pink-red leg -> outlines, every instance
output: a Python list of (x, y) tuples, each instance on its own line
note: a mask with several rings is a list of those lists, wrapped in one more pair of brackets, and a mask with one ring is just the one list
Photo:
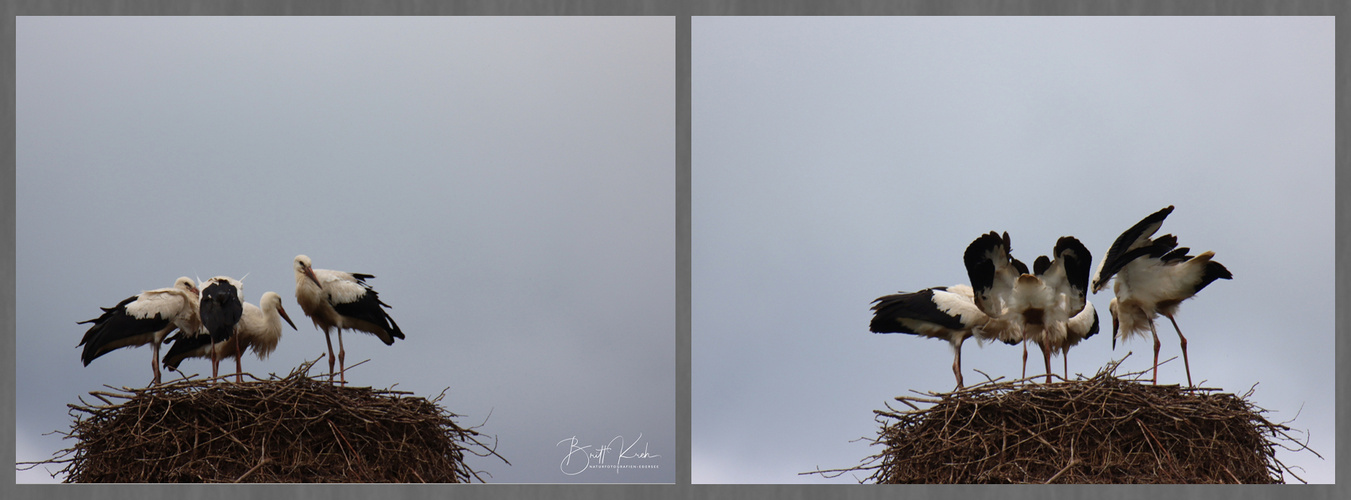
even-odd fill
[(236, 374), (236, 379), (237, 383), (242, 383), (242, 350), (241, 343), (236, 337), (235, 344)]
[(159, 360), (160, 344), (159, 339), (154, 339), (152, 342), (153, 353), (152, 351), (152, 366), (154, 373), (152, 384), (158, 386), (161, 382), (161, 373), (159, 365)]
[(1052, 371), (1050, 363), (1051, 352), (1051, 348), (1047, 345), (1042, 344), (1040, 346), (1043, 352), (1045, 364), (1046, 372), (1046, 383), (1052, 383)]
[(340, 368), (339, 369), (340, 381), (345, 384), (345, 348), (343, 347), (342, 330), (338, 329), (339, 349), (338, 355)]
[(1189, 364), (1189, 360), (1187, 354), (1187, 340), (1180, 331), (1174, 318), (1170, 315), (1164, 315), (1169, 318), (1179, 335), (1181, 347), (1184, 359), (1184, 363), (1188, 380), (1188, 386), (1193, 387), (1192, 379), (1190, 375)]
[(1149, 322), (1154, 341), (1154, 357), (1153, 376), (1152, 383), (1157, 385), (1157, 373), (1159, 354), (1161, 346), (1152, 317)]
[(329, 356), (328, 358), (330, 381), (332, 383), (335, 371), (334, 369), (336, 360), (335, 359), (334, 352), (332, 348), (331, 337), (329, 331), (325, 328), (325, 338), (328, 349)]
[(963, 388), (963, 378), (961, 370), (961, 346), (965, 339), (966, 338), (961, 338), (954, 346), (955, 356), (953, 368), (957, 383), (957, 389)]
[(1023, 363), (1022, 372), (1022, 378), (1026, 379), (1026, 368), (1028, 356), (1028, 352), (1026, 344), (1029, 341), (1025, 338), (1022, 343), (1023, 345), (1023, 354), (1022, 359)]

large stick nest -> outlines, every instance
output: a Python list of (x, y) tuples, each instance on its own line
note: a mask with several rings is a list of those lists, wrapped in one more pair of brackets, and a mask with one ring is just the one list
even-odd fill
[(1284, 473), (1303, 481), (1275, 457), (1276, 448), (1314, 451), (1290, 435), (1291, 428), (1266, 420), (1265, 411), (1247, 401), (1252, 391), (1241, 397), (1204, 388), (1183, 389), (1176, 385), (1155, 385), (1114, 377), (1112, 364), (1092, 378), (1043, 384), (991, 381), (950, 393), (929, 393), (929, 397), (897, 396), (909, 410), (886, 409), (874, 411), (882, 428), (872, 444), (884, 446), (883, 453), (865, 459), (859, 467), (816, 472), (833, 477), (848, 472), (871, 472), (863, 482), (890, 483), (1076, 483), (1085, 484), (1170, 483), (1284, 483)]
[[(483, 482), (483, 477), (463, 462), (467, 454), (502, 457), (478, 440), (479, 432), (456, 425), (453, 414), (437, 406), (444, 393), (433, 400), (408, 396), (409, 392), (340, 386), (306, 376), (311, 361), (284, 377), (238, 383), (183, 380), (144, 389), (122, 389), (120, 393), (96, 391), (90, 393), (105, 404), (68, 404), (74, 421), (70, 434), (78, 443), (42, 464), (65, 463), (66, 482), (401, 482)], [(126, 400), (115, 405), (111, 399)]]

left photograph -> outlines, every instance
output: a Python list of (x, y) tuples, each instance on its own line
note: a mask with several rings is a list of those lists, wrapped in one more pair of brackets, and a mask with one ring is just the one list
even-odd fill
[(675, 23), (672, 17), (18, 17), (16, 21), (16, 482), (475, 483), (673, 483), (675, 476)]

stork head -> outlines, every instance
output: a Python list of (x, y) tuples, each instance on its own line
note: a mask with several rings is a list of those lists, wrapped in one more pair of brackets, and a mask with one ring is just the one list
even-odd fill
[(175, 281), (174, 288), (175, 288), (189, 292), (195, 295), (200, 295), (200, 292), (191, 278), (185, 276), (179, 278)]
[(293, 262), (293, 268), (297, 276), (297, 280), (302, 275), (307, 277), (317, 286), (321, 286), (316, 276), (313, 271), (311, 260), (308, 256), (302, 254), (296, 256)]
[(1119, 303), (1115, 296), (1109, 303), (1109, 311), (1112, 317), (1113, 330), (1112, 331), (1112, 349), (1114, 350), (1120, 324), (1118, 317)]
[(271, 309), (275, 309), (283, 320), (284, 319), (294, 330), (298, 330), (283, 308), (280, 295), (274, 292), (265, 292), (260, 300), (260, 308), (264, 311)]

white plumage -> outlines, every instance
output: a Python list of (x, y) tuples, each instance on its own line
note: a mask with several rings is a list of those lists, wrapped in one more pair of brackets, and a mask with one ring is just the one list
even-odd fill
[(339, 349), (336, 356), (339, 367), (340, 380), (345, 381), (345, 350), (342, 339), (342, 329), (352, 329), (374, 334), (387, 345), (392, 345), (395, 339), (404, 339), (404, 335), (385, 309), (391, 306), (379, 300), (378, 293), (364, 281), (375, 277), (371, 275), (321, 269), (313, 269), (310, 257), (299, 255), (292, 261), (296, 284), (296, 298), (303, 311), (325, 335), (329, 351), (330, 380), (334, 371), (334, 354), (331, 341), (330, 332), (336, 329), (339, 341)]
[(83, 346), (82, 359), (85, 366), (103, 354), (122, 347), (150, 344), (152, 348), (153, 385), (160, 384), (159, 349), (166, 336), (176, 328), (194, 335), (205, 333), (199, 316), (198, 291), (193, 280), (187, 277), (179, 277), (173, 287), (146, 291), (124, 300), (112, 308), (102, 308), (104, 312), (100, 317), (76, 324), (94, 323), (78, 345)]
[(1121, 234), (1108, 251), (1093, 280), (1092, 289), (1095, 294), (1115, 278), (1113, 290), (1116, 296), (1108, 305), (1113, 318), (1113, 348), (1117, 339), (1125, 340), (1149, 330), (1154, 340), (1153, 382), (1157, 383), (1158, 357), (1161, 346), (1153, 320), (1159, 313), (1169, 318), (1179, 335), (1189, 386), (1192, 385), (1186, 339), (1178, 328), (1175, 318), (1179, 305), (1217, 279), (1232, 279), (1232, 274), (1220, 263), (1213, 261), (1214, 253), (1207, 251), (1195, 256), (1187, 255), (1189, 248), (1177, 246), (1176, 236), (1168, 235), (1151, 238), (1175, 207), (1169, 206), (1148, 216)]
[(174, 344), (164, 358), (165, 366), (175, 371), (182, 360), (193, 357), (210, 359), (217, 365), (223, 359), (234, 357), (236, 361), (236, 382), (242, 382), (242, 353), (246, 350), (252, 350), (259, 360), (265, 359), (276, 348), (282, 335), (281, 321), (285, 320), (294, 330), (296, 327), (283, 308), (281, 298), (278, 294), (269, 291), (263, 294), (260, 300), (261, 307), (244, 302), (241, 318), (230, 338), (222, 342), (213, 344), (207, 336), (191, 336), (184, 338), (180, 334), (171, 339)]
[(988, 339), (985, 328), (991, 319), (975, 305), (972, 288), (964, 285), (954, 285), (949, 287), (934, 287), (911, 293), (902, 293), (884, 296), (875, 300), (872, 309), (875, 313), (869, 328), (876, 333), (903, 333), (945, 340), (950, 343), (954, 351), (953, 369), (958, 388), (964, 387), (961, 369), (961, 347), (963, 342), (974, 335), (980, 335), (982, 340)]

